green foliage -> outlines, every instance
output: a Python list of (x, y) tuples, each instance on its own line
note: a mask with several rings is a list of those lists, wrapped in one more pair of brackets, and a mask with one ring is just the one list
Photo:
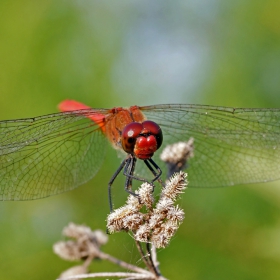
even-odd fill
[[(160, 103), (194, 103), (240, 107), (280, 107), (279, 83), (280, 63), (280, 4), (273, 0), (264, 2), (256, 1), (146, 1), (8, 1), (0, 1), (0, 119), (23, 118), (57, 112), (56, 104), (65, 99), (75, 99), (97, 108)], [(159, 252), (158, 256), (164, 276), (171, 279), (277, 279), (279, 274), (280, 254), (279, 222), (280, 218), (280, 182), (266, 184), (217, 189), (188, 189), (181, 202), (186, 214), (185, 220), (169, 247)], [(119, 160), (114, 151), (109, 150), (102, 168), (93, 180), (73, 191), (45, 199), (25, 202), (0, 202), (0, 261), (1, 279), (55, 279), (68, 265), (52, 253), (52, 244), (59, 240), (62, 228), (71, 221), (105, 230), (105, 218), (109, 211), (107, 196), (107, 182), (118, 166)], [(105, 251), (134, 264), (140, 261), (128, 235), (111, 235)], [(116, 204), (126, 197), (122, 185), (124, 180), (118, 179), (113, 189)], [(116, 269), (103, 263), (91, 267), (95, 271)]]

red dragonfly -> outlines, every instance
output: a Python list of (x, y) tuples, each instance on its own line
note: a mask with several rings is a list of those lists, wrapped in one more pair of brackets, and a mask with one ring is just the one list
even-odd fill
[[(195, 143), (195, 156), (189, 160), (188, 174), (189, 182), (189, 187), (218, 187), (257, 182), (263, 182), (280, 179), (280, 109), (246, 109), (197, 105), (172, 104), (168, 105), (140, 106), (133, 106), (129, 108), (97, 109), (91, 108), (75, 101), (66, 100), (58, 106), (62, 112), (33, 118), (0, 121), (0, 200), (28, 200), (41, 198), (56, 194), (73, 189), (89, 180), (96, 174), (102, 163), (106, 148), (105, 137), (109, 140), (113, 147), (120, 150), (124, 148), (127, 153), (151, 163), (155, 178), (159, 179), (160, 171), (153, 162), (161, 163), (157, 156), (161, 153), (157, 149), (162, 150), (166, 145), (181, 141), (185, 141), (193, 136)], [(132, 130), (123, 131), (131, 122), (138, 123), (132, 131), (138, 135), (145, 134), (146, 139), (139, 141), (137, 145), (138, 152), (134, 150), (135, 138), (132, 142), (128, 139)], [(128, 181), (133, 179), (133, 163), (126, 167)], [(156, 133), (163, 134), (163, 140)], [(146, 134), (142, 130), (151, 131)], [(121, 137), (126, 133), (125, 140)], [(148, 161), (153, 157), (155, 161)], [(153, 136), (148, 140), (147, 136)]]

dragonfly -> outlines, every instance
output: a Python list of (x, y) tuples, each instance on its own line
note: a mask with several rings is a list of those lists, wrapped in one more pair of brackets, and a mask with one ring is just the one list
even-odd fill
[[(33, 200), (61, 193), (75, 188), (93, 178), (100, 168), (105, 156), (108, 141), (115, 150), (124, 150), (124, 158), (135, 158), (149, 163), (155, 180), (160, 179), (161, 172), (165, 167), (163, 162), (159, 158), (160, 151), (167, 145), (193, 138), (195, 145), (195, 156), (188, 161), (188, 175), (189, 187), (221, 187), (260, 182), (265, 182), (280, 179), (280, 109), (236, 108), (203, 105), (171, 104), (144, 106), (132, 106), (128, 108), (117, 107), (112, 109), (95, 109), (73, 100), (65, 100), (58, 105), (61, 112), (37, 117), (11, 120), (0, 121), (0, 200)], [(131, 133), (147, 137), (142, 141), (151, 143), (143, 149), (140, 143), (134, 151), (134, 145), (139, 140), (130, 140)], [(126, 167), (128, 184), (134, 179), (134, 168), (131, 162)], [(124, 129), (132, 123), (136, 124), (136, 129)], [(124, 159), (122, 168), (128, 163)], [(146, 139), (152, 134), (151, 140)]]

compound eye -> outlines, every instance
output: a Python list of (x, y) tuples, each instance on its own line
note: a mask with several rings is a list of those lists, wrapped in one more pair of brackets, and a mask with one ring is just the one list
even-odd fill
[(147, 120), (142, 123), (144, 129), (147, 129), (150, 133), (150, 134), (155, 136), (157, 144), (157, 149), (159, 149), (163, 141), (163, 138), (162, 131), (159, 125), (152, 121)]
[(121, 143), (124, 151), (128, 153), (132, 154), (134, 149), (135, 143), (138, 136), (141, 132), (143, 128), (143, 125), (139, 123), (133, 122), (125, 126), (122, 132)]

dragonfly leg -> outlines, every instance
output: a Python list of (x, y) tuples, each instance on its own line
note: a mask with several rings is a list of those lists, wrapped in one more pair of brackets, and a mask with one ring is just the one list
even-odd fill
[(145, 182), (149, 182), (148, 181), (147, 179), (136, 176), (134, 176), (134, 173), (136, 161), (137, 160), (135, 156), (130, 155), (129, 162), (124, 169), (123, 175), (131, 179), (127, 180), (126, 185), (128, 190), (130, 189), (129, 186), (129, 182), (133, 182), (131, 181), (134, 180)]
[(136, 161), (137, 159), (135, 157), (131, 156), (128, 160), (126, 165), (124, 169), (124, 173), (122, 173), (126, 176), (125, 187), (125, 191), (132, 195), (137, 196), (137, 194), (136, 193), (132, 191), (132, 182), (135, 177), (133, 176), (135, 169)]
[(121, 164), (113, 175), (108, 184), (108, 193), (109, 201), (110, 213), (114, 212), (113, 211), (113, 205), (112, 201), (111, 188), (114, 181), (119, 174), (127, 163), (129, 162), (129, 158), (125, 158), (127, 159), (123, 160)]
[(135, 157), (131, 155), (131, 156), (128, 160), (125, 166), (123, 174), (126, 176), (125, 190), (129, 193), (135, 196), (138, 196), (131, 190), (132, 188), (132, 180), (136, 180), (150, 183), (153, 187), (153, 191), (155, 186), (153, 182), (157, 181), (163, 186), (161, 187), (165, 187), (165, 185), (160, 177), (162, 175), (162, 171), (160, 168), (152, 159), (144, 160), (144, 162), (148, 168), (152, 173), (154, 175), (154, 179), (150, 181), (147, 180), (147, 179), (136, 176), (134, 174), (136, 162), (136, 157)]
[(165, 185), (160, 177), (162, 175), (162, 171), (158, 165), (150, 158), (151, 159), (145, 160), (144, 161), (144, 162), (149, 169), (155, 177), (151, 182), (152, 184), (156, 181), (157, 181), (163, 186), (161, 187), (165, 187)]

